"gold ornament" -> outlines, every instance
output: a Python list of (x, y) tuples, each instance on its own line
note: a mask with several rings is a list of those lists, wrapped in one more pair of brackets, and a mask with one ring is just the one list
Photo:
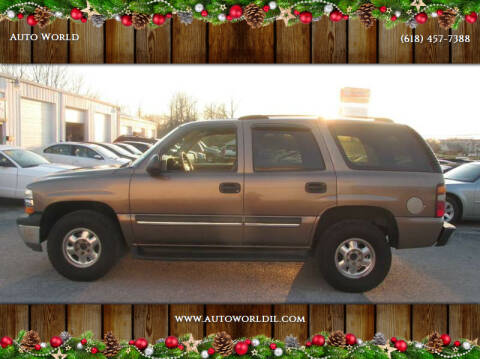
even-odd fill
[(295, 19), (295, 15), (291, 13), (291, 8), (284, 8), (280, 7), (280, 14), (277, 18), (277, 20), (281, 20), (284, 21), (285, 25), (287, 26), (289, 22), (290, 19)]
[(351, 7), (353, 6), (348, 6), (347, 8), (347, 12), (348, 14), (352, 13), (353, 8)]
[(396, 349), (396, 348), (389, 346), (391, 345), (385, 344), (387, 345), (379, 345), (378, 347), (383, 349), (386, 352), (389, 357), (391, 357), (391, 353), (397, 350)]
[(57, 352), (58, 353), (52, 354), (50, 355), (55, 359), (63, 359), (67, 358), (67, 354), (63, 354), (60, 349), (60, 347)]
[(81, 12), (86, 14), (89, 19), (94, 15), (100, 15), (90, 4), (88, 0), (85, 8), (81, 10)]
[(195, 340), (193, 336), (194, 335), (190, 335), (188, 340), (182, 343), (185, 347), (185, 351), (187, 352), (191, 352), (191, 351), (199, 353), (197, 348), (199, 344), (200, 345), (202, 341), (200, 340)]
[(257, 356), (258, 355), (258, 351), (255, 349), (254, 348), (251, 352), (252, 357), (253, 356)]
[(416, 7), (417, 12), (419, 12), (421, 7), (425, 7), (427, 5), (422, 1), (424, 0), (413, 0), (413, 2), (409, 5), (415, 7)]

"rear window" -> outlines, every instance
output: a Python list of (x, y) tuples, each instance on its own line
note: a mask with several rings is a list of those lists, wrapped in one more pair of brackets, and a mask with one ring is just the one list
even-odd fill
[(367, 170), (408, 171), (419, 172), (440, 172), (439, 165), (429, 147), (418, 134), (408, 127), (387, 125), (382, 124), (360, 123), (356, 124), (349, 123), (347, 124), (333, 124), (329, 125), (330, 130), (336, 141), (349, 167), (354, 169)]

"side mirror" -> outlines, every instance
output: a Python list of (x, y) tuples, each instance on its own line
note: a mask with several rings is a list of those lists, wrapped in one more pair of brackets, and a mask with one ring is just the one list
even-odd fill
[(98, 160), (102, 160), (103, 159), (102, 156), (101, 156), (97, 154), (95, 156), (94, 154), (94, 159)]
[(157, 176), (161, 174), (162, 172), (166, 172), (167, 170), (167, 160), (165, 160), (161, 159), (159, 155), (157, 154), (153, 156), (152, 156), (148, 162), (146, 170), (149, 174), (153, 176)]

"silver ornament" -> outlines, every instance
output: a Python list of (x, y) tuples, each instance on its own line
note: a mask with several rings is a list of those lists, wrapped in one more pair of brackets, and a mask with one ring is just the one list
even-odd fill
[(60, 11), (56, 11), (54, 14), (54, 16), (58, 18), (62, 18), (63, 17), (63, 13)]
[(82, 345), (83, 344), (79, 342), (76, 347), (78, 351), (79, 350), (81, 350), (85, 347)]
[(224, 21), (226, 20), (226, 15), (222, 13), (218, 15), (218, 20), (223, 22)]
[(394, 14), (398, 19), (401, 15), (401, 12), (397, 10), (397, 11), (394, 12)]
[(256, 347), (256, 346), (260, 345), (260, 343), (259, 339), (255, 339), (257, 338), (251, 340), (251, 342), (252, 346)]
[(204, 5), (200, 3), (197, 3), (194, 8), (197, 13), (198, 11), (198, 13), (204, 10)]
[(300, 345), (297, 337), (296, 337), (292, 335), (288, 335), (285, 339), (285, 346), (288, 348), (298, 348)]
[(102, 27), (104, 24), (106, 20), (106, 17), (102, 15), (94, 15), (91, 17), (91, 21), (94, 26), (98, 28)]
[(44, 342), (43, 342), (40, 344), (41, 348), (46, 348), (47, 346), (48, 345)]
[(277, 8), (277, 4), (276, 1), (270, 1), (268, 4), (269, 8), (272, 10), (276, 9)]
[(16, 13), (12, 10), (8, 10), (6, 14), (8, 18), (12, 19), (16, 17)]
[(387, 340), (384, 334), (380, 332), (378, 332), (374, 335), (373, 339), (373, 343), (376, 345), (385, 345), (387, 342)]
[(333, 10), (333, 5), (331, 4), (327, 4), (326, 6), (325, 4), (324, 11), (326, 13), (331, 13)]
[(146, 348), (144, 352), (146, 356), (150, 356), (153, 355), (154, 351), (153, 347), (150, 346)]
[(165, 338), (161, 338), (156, 341), (157, 344), (164, 343), (165, 342)]
[(424, 343), (416, 342), (414, 345), (416, 349), (422, 349), (424, 345), (422, 344)]
[(465, 341), (465, 342), (462, 343), (462, 345), (463, 349), (468, 350), (472, 349), (471, 348), (471, 344), (470, 343)]
[(356, 339), (356, 344), (361, 346), (362, 344), (363, 346), (363, 340), (359, 338)]
[(201, 358), (204, 359), (205, 359), (209, 358), (209, 355), (207, 350), (203, 350), (201, 353)]
[(114, 19), (119, 22), (121, 21), (121, 16), (117, 14), (117, 15), (114, 16)]
[(64, 343), (66, 343), (69, 339), (70, 341), (71, 336), (69, 332), (68, 331), (64, 331), (59, 334), (61, 335), (59, 335), (63, 342)]
[(277, 357), (279, 357), (283, 355), (283, 349), (278, 347), (274, 350), (274, 355)]
[(176, 13), (178, 14), (177, 15), (180, 20), (181, 23), (185, 25), (190, 25), (193, 21), (193, 15), (191, 12), (185, 11), (180, 11)]

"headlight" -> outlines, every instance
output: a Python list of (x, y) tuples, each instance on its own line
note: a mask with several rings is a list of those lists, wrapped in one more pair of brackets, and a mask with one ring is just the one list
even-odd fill
[(33, 193), (30, 189), (26, 189), (24, 195), (24, 201), (25, 209), (25, 213), (29, 214), (33, 214), (35, 212), (34, 208)]

